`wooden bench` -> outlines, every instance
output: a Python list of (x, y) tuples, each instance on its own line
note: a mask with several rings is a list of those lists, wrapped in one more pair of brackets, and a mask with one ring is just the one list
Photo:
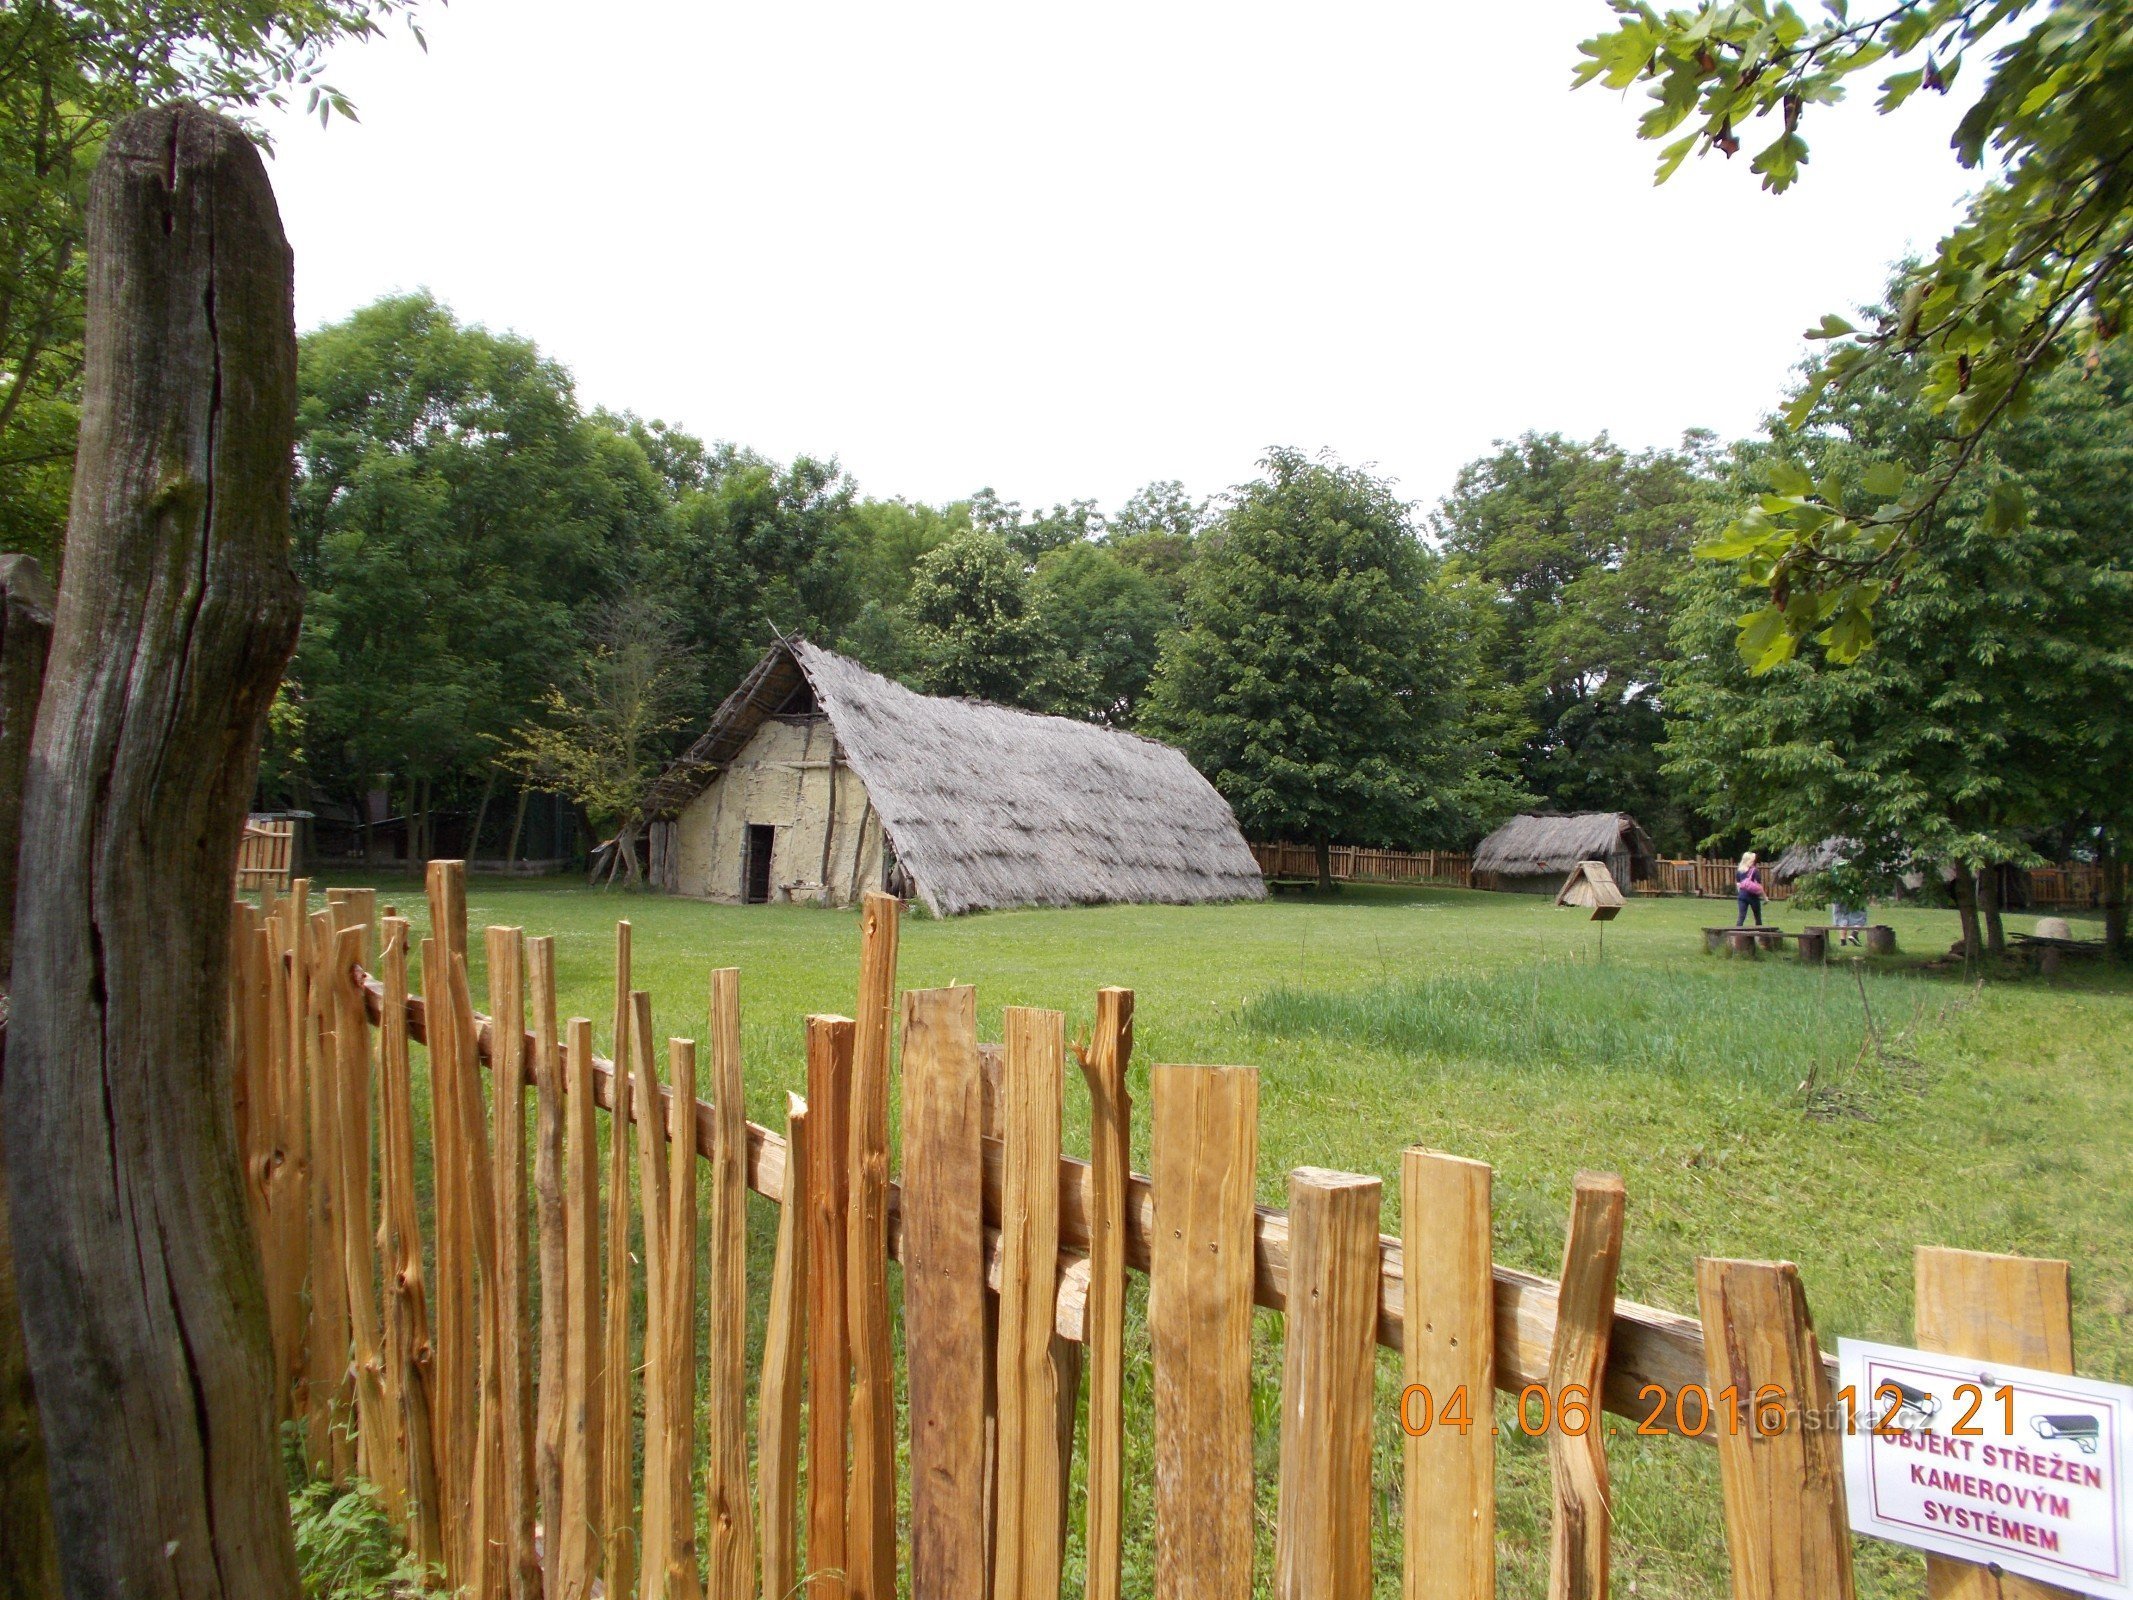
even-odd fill
[(1744, 928), (1729, 926), (1707, 927), (1702, 930), (1707, 953), (1727, 952), (1739, 955), (1757, 956), (1765, 948), (1780, 948), (1789, 935), (1782, 929), (1774, 926), (1756, 927), (1752, 925)]

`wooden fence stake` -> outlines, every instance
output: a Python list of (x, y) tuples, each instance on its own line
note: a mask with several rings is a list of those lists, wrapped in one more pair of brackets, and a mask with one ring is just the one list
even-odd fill
[(869, 891), (862, 910), (862, 951), (854, 1046), (848, 1155), (852, 1187), (848, 1217), (848, 1305), (854, 1378), (851, 1419), (853, 1470), (849, 1489), (846, 1549), (847, 1586), (854, 1600), (896, 1600), (896, 1517), (894, 1372), (887, 1292), (888, 1156), (888, 1068), (901, 902), (896, 896)]
[(653, 1053), (650, 998), (646, 991), (631, 991), (630, 1044), (635, 1063), (636, 1134), (646, 1292), (643, 1394), (644, 1418), (644, 1468), (639, 1552), (640, 1600), (666, 1600), (674, 1555), (668, 1407), (674, 1384), (667, 1371), (673, 1351), (666, 1334), (667, 1273), (668, 1171), (662, 1137), (663, 1109)]
[(1052, 1356), (1057, 1279), (1061, 1085), (1065, 1047), (1063, 1014), (1054, 1011), (1009, 1006), (1005, 1012), (1004, 1188), (1001, 1210), (1002, 1263), (997, 1363), (998, 1466), (993, 1600), (1049, 1600), (1058, 1593), (1061, 1561), (1057, 1375)]
[[(566, 1193), (564, 1200), (563, 1351), (560, 1409), (562, 1472), (557, 1509), (547, 1513), (556, 1582), (550, 1588), (555, 1600), (588, 1600), (598, 1568), (603, 1519), (601, 1497), (605, 1484), (603, 1408), (605, 1370), (602, 1345), (598, 1140), (593, 1097), (593, 1033), (590, 1019), (573, 1017), (568, 1026), (565, 1057)], [(614, 1129), (615, 1141), (627, 1148), (626, 1130), (619, 1122)]]
[[(1403, 1600), (1492, 1600), (1495, 1593), (1494, 1289), (1492, 1272), (1491, 1168), (1483, 1163), (1411, 1148), (1403, 1158), (1404, 1341), (1403, 1383), (1426, 1388), (1432, 1414), (1426, 1431), (1405, 1435)], [(1455, 1407), (1471, 1420), (1466, 1427), (1441, 1424), (1442, 1415)], [(1422, 1426), (1419, 1408), (1410, 1420)]]
[[(1850, 1600), (1854, 1593), (1851, 1543), (1838, 1430), (1825, 1424), (1834, 1414), (1830, 1387), (1797, 1269), (1792, 1263), (1701, 1259), (1696, 1265), (1709, 1394), (1734, 1386), (1749, 1409), (1737, 1434), (1718, 1417), (1710, 1424), (1719, 1452), (1734, 1600)], [(1765, 1436), (1755, 1425), (1752, 1406), (1759, 1389), (1775, 1385), (1787, 1411), (1781, 1431)]]
[(613, 1081), (605, 1222), (605, 1284), (601, 1331), (601, 1478), (598, 1500), (601, 1568), (609, 1595), (624, 1597), (634, 1592), (638, 1568), (632, 1392), (633, 1357), (631, 1339), (632, 1279), (630, 1249), (632, 1084), (631, 923), (617, 923), (612, 1029)]
[(1382, 1183), (1378, 1178), (1301, 1167), (1290, 1174), (1291, 1257), (1282, 1390), (1275, 1593), (1282, 1600), (1368, 1600), (1371, 1593), (1371, 1470)]
[(1244, 1600), (1251, 1592), (1253, 1544), (1253, 1440), (1251, 1362), (1257, 1139), (1257, 1072), (1250, 1068), (1158, 1066), (1152, 1071), (1154, 1228), (1149, 1309), (1155, 1407), (1156, 1594), (1159, 1600)]
[[(1915, 1337), (1919, 1349), (2069, 1375), (2074, 1371), (2069, 1263), (1921, 1246), (1915, 1252)], [(1934, 1600), (2077, 1600), (2073, 1592), (1984, 1566), (1927, 1555), (1927, 1590)]]
[(469, 1583), (483, 1600), (506, 1595), (511, 1569), (510, 1527), (502, 1433), (503, 1411), (499, 1278), (498, 1205), (489, 1131), (484, 1118), (477, 1049), (478, 1038), (466, 960), (455, 955), (450, 968), (453, 1048), (451, 1065), (457, 1122), (467, 1174), (468, 1229), (481, 1282), (474, 1307), (480, 1331), (477, 1374), (478, 1409), (471, 1451), (472, 1493), (467, 1535)]
[(1090, 1241), (1086, 1339), (1089, 1376), (1086, 1549), (1087, 1600), (1120, 1600), (1122, 1579), (1123, 1413), (1122, 1402), (1126, 1192), (1131, 1174), (1131, 1101), (1126, 1082), (1133, 1041), (1134, 991), (1108, 986), (1098, 991), (1094, 1033), (1081, 1062), (1091, 1099), (1091, 1156), (1087, 1204)]
[(903, 1164), (901, 1202), (905, 1340), (910, 1422), (912, 1585), (913, 1594), (985, 1596), (989, 1581), (984, 1495), (978, 1492), (985, 1468), (985, 1384), (986, 1303), (981, 1089), (977, 1054), (975, 990), (961, 987), (906, 992), (903, 1001)]
[(367, 926), (344, 927), (336, 937), (333, 972), (335, 1015), (335, 1068), (340, 1093), (342, 1244), (352, 1339), (356, 1421), (365, 1471), (381, 1491), (388, 1514), (398, 1521), (405, 1515), (405, 1478), (397, 1443), (397, 1431), (386, 1401), (376, 1285), (375, 1235), (370, 1212), (371, 1170), (370, 1066), (369, 1032), (357, 972)]
[(809, 1111), (804, 1099), (787, 1094), (786, 1163), (768, 1311), (758, 1407), (757, 1469), (761, 1504), (761, 1600), (790, 1600), (799, 1577), (796, 1517), (805, 1331), (809, 1157)]
[(389, 1357), (397, 1368), (398, 1426), (406, 1472), (409, 1547), (419, 1560), (432, 1565), (444, 1558), (434, 1428), (434, 1361), (427, 1315), (421, 1224), (416, 1193), (410, 1054), (407, 1015), (409, 923), (389, 917), (384, 924), (381, 964), (383, 988), (380, 1031), (382, 1133), (380, 1138), (387, 1239), (386, 1313)]
[[(710, 974), (709, 1020), (712, 1113), (715, 1132), (707, 1262), (709, 1300), (706, 1415), (707, 1455), (705, 1494), (708, 1529), (704, 1564), (706, 1594), (717, 1600), (744, 1600), (754, 1589), (755, 1536), (748, 1480), (746, 1337), (747, 1327), (747, 1123), (744, 1103), (738, 970), (726, 967)], [(695, 1132), (692, 1106), (686, 1144), (693, 1165)]]
[(666, 1594), (674, 1600), (692, 1600), (701, 1583), (692, 1484), (695, 1439), (696, 1309), (698, 1222), (695, 1126), (697, 1062), (694, 1041), (670, 1038), (666, 1137), (668, 1217), (664, 1234), (665, 1284), (662, 1301), (661, 1326), (667, 1391), (664, 1416), (666, 1469), (672, 1530), (669, 1539)]
[(309, 1399), (307, 1435), (309, 1462), (314, 1473), (343, 1485), (353, 1475), (355, 1464), (351, 1435), (353, 1390), (349, 1375), (350, 1337), (347, 1297), (347, 1265), (341, 1215), (345, 1177), (334, 1031), (334, 986), (330, 974), (334, 930), (331, 912), (321, 910), (307, 918), (302, 943), (308, 1005), (303, 1027), (312, 1151), (310, 1182), (310, 1314), (306, 1363)]
[[(507, 1594), (514, 1600), (540, 1600), (542, 1579), (534, 1542), (535, 1500), (533, 1363), (528, 1344), (531, 1302), (527, 1280), (525, 942), (518, 927), (490, 927), (486, 932), (492, 1031), (491, 1090), (495, 1265), (489, 1292), (496, 1305), (492, 1327), (498, 1339), (495, 1372), (500, 1401), (497, 1427), (499, 1483)], [(553, 1050), (553, 1010), (546, 1022)]]
[(467, 1153), (469, 1133), (460, 1102), (461, 1054), (474, 1046), (458, 1041), (452, 979), (454, 962), (464, 956), (465, 922), (463, 862), (431, 861), (425, 878), (432, 934), (422, 944), (422, 975), (431, 1084), (436, 1284), (435, 1420), (447, 1579), (457, 1585), (471, 1579), (477, 1392), (473, 1201)]
[[(1604, 1600), (1608, 1593), (1611, 1507), (1600, 1403), (1614, 1312), (1626, 1197), (1620, 1178), (1612, 1174), (1580, 1173), (1576, 1179), (1559, 1293), (1547, 1392), (1550, 1414), (1547, 1440), (1555, 1498), (1550, 1569), (1550, 1600)], [(1585, 1426), (1573, 1434), (1560, 1421), (1566, 1394), (1582, 1390)]]
[(564, 1369), (567, 1351), (568, 1289), (565, 1205), (563, 1193), (564, 1136), (564, 1067), (558, 1021), (553, 937), (542, 936), (526, 940), (527, 970), (531, 993), (535, 1042), (533, 1064), (536, 1110), (534, 1177), (539, 1279), (539, 1359), (534, 1427), (534, 1476), (548, 1572), (558, 1572), (559, 1516), (562, 1502)]
[(809, 1216), (807, 1273), (809, 1340), (808, 1490), (806, 1568), (810, 1578), (810, 1600), (845, 1600), (846, 1502), (849, 1481), (847, 1463), (851, 1359), (846, 1304), (846, 1265), (848, 1192), (846, 1158), (855, 1026), (849, 1018), (817, 1015), (805, 1019), (809, 1116)]

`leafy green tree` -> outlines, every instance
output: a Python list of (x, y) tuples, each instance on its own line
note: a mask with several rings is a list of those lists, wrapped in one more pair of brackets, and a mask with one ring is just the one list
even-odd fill
[(1053, 551), (1038, 560), (1032, 602), (1041, 625), (1085, 669), (1091, 692), (1071, 714), (1117, 726), (1132, 726), (1165, 638), (1178, 624), (1175, 610), (1158, 581), (1114, 555), (1108, 547), (1078, 541)]
[(663, 553), (669, 509), (660, 477), (631, 439), (580, 416), (568, 375), (527, 340), (461, 324), (429, 295), (388, 298), (301, 340), (293, 559), (308, 592), (304, 631), (293, 667), (311, 779), (324, 790), (358, 797), (385, 779), (407, 786), (420, 849), (425, 819), (440, 791), (493, 783), (498, 745), (539, 715), (547, 689), (568, 673), (582, 642), (577, 614)]
[(45, 559), (54, 573), (68, 497), (81, 361), (87, 181), (109, 132), (123, 116), (152, 103), (179, 97), (238, 114), (262, 104), (281, 105), (300, 88), (321, 116), (353, 114), (343, 95), (318, 77), (330, 46), (374, 35), (392, 15), (411, 13), (413, 0), (216, 0), (178, 5), (164, 0), (17, 0), (0, 9), (0, 540)]
[(1277, 448), (1262, 459), (1264, 477), (1239, 489), (1196, 566), (1187, 600), (1185, 629), (1162, 652), (1143, 725), (1178, 744), (1233, 805), (1248, 834), (1309, 842), (1318, 846), (1321, 885), (1330, 885), (1329, 852), (1332, 842), (1408, 845), (1460, 837), (1488, 808), (1510, 802), (1516, 791), (1468, 744), (1463, 726), (1471, 667), (1457, 629), (1459, 610), (1441, 583), (1437, 560), (1413, 533), (1408, 508), (1384, 481), (1333, 460)]
[[(2123, 779), (2133, 753), (2124, 707), (2133, 701), (2133, 532), (2124, 515), (2124, 484), (2133, 449), (2133, 372), (2115, 359), (2093, 375), (2063, 370), (2041, 385), (2035, 411), (2003, 432), (1973, 481), (1957, 487), (1938, 531), (1880, 602), (1876, 649), (1841, 667), (1812, 645), (1756, 677), (1730, 644), (1738, 606), (1730, 576), (1717, 563), (1699, 562), (1683, 581), (1667, 686), (1673, 721), (1666, 746), (1667, 770), (1687, 786), (1701, 808), (1773, 848), (1835, 836), (1857, 841), (1856, 864), (1885, 878), (1917, 864), (1950, 873), (1970, 953), (2002, 943), (1986, 867), (2035, 860), (2033, 841), (2046, 831), (2083, 838), (2106, 859), (2122, 858), (2133, 809)], [(1929, 403), (1912, 386), (1852, 387), (1820, 409), (1820, 427), (1798, 440), (1801, 461), (1761, 452), (1744, 463), (1749, 491), (1809, 470), (1837, 491), (1874, 461), (1929, 449), (1935, 432)], [(1988, 506), (2010, 481), (2036, 512), (2013, 528), (1994, 525)]]
[(1474, 688), (1478, 702), (1494, 702), (1502, 685), (1501, 732), (1516, 735), (1521, 780), (1556, 810), (1630, 810), (1651, 829), (1663, 848), (1679, 852), (1701, 830), (1659, 772), (1658, 745), (1664, 730), (1658, 671), (1668, 654), (1669, 588), (1713, 503), (1709, 436), (1692, 433), (1680, 451), (1626, 452), (1602, 435), (1590, 443), (1529, 433), (1463, 468), (1452, 491), (1433, 513), (1432, 526), (1456, 578), (1497, 622), (1475, 640), (1483, 681)]
[[(1830, 662), (1853, 660), (1872, 637), (1872, 610), (1895, 577), (1918, 558), (1965, 474), (1984, 469), (1993, 433), (2020, 415), (2039, 379), (2067, 359), (2091, 359), (2126, 326), (2133, 274), (2133, 0), (1899, 0), (1861, 10), (1835, 0), (1810, 24), (1788, 4), (1710, 0), (1663, 14), (1642, 0), (1611, 0), (1618, 24), (1585, 44), (1575, 79), (1620, 89), (1647, 82), (1653, 105), (1638, 124), (1641, 137), (1668, 140), (1658, 168), (1662, 182), (1694, 151), (1734, 154), (1755, 118), (1775, 121), (1750, 166), (1774, 192), (1791, 187), (1807, 162), (1806, 109), (1839, 101), (1860, 72), (1879, 77), (1879, 110), (1892, 113), (1921, 90), (1945, 92), (1981, 53), (1982, 90), (1952, 141), (1964, 168), (1993, 170), (1957, 224), (1865, 329), (1831, 313), (1809, 335), (1833, 342), (1787, 413), (1792, 426), (1807, 420), (1824, 389), (1883, 385), (1902, 368), (1937, 430), (1933, 450), (1907, 465), (1861, 463), (1852, 494), (1832, 494), (1813, 481), (1774, 483), (1728, 533), (1742, 582), (1768, 596), (1743, 622), (1739, 645), (1759, 672), (1777, 665), (1811, 638)], [(1997, 476), (1982, 513), (1986, 532), (2017, 534), (2027, 510), (2015, 481)]]
[(1039, 711), (1071, 713), (1087, 709), (1096, 694), (1089, 671), (1069, 655), (1033, 603), (1032, 586), (1020, 557), (997, 532), (974, 528), (947, 538), (919, 561), (907, 603), (911, 671), (918, 686), (929, 693), (968, 696)]
[(1106, 523), (1102, 542), (1114, 555), (1160, 582), (1173, 603), (1182, 605), (1187, 576), (1200, 536), (1209, 521), (1207, 504), (1191, 500), (1178, 480), (1158, 480), (1139, 489)]

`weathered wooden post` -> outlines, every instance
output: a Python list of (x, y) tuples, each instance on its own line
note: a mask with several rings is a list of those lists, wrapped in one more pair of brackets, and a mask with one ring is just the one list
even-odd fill
[[(58, 1593), (59, 1581), (41, 1431), (23, 1336), (9, 1236), (4, 1159), (0, 1159), (0, 1545), (10, 1556), (0, 1568), (0, 1600), (41, 1600)], [(37, 561), (24, 555), (0, 555), (0, 1076), (4, 1076), (6, 997), (10, 991), (16, 861), (20, 836), (21, 802), (32, 732), (51, 638), (53, 595)]]
[(5, 1122), (12, 1214), (37, 1219), (14, 1239), (30, 1365), (38, 1389), (63, 1579), (71, 1595), (293, 1597), (299, 1592), (279, 1455), (264, 1295), (234, 1140), (227, 1027), (232, 871), (267, 709), (295, 640), (302, 600), (286, 559), (295, 380), (291, 258), (259, 153), (235, 125), (192, 107), (166, 107), (131, 116), (113, 132), (90, 186), (85, 390), (67, 556), (24, 802)]
[(1825, 962), (1827, 951), (1827, 936), (1825, 931), (1819, 928), (1804, 928), (1799, 935), (1798, 948), (1799, 959), (1805, 964), (1821, 964)]

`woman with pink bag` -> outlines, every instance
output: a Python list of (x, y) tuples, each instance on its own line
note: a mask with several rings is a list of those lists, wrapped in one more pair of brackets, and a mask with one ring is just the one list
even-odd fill
[(1737, 912), (1736, 927), (1746, 926), (1752, 912), (1755, 927), (1762, 927), (1761, 910), (1765, 891), (1759, 875), (1757, 854), (1751, 850), (1741, 856), (1736, 870)]

